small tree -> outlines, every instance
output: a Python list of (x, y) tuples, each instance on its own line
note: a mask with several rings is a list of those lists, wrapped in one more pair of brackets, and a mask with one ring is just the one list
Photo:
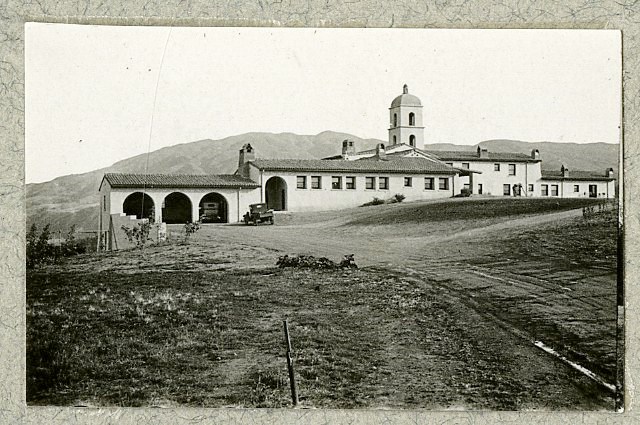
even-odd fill
[(135, 243), (137, 248), (143, 248), (150, 239), (149, 235), (151, 227), (151, 223), (148, 221), (142, 221), (144, 222), (137, 223), (137, 225), (131, 228), (123, 225), (124, 226), (120, 226), (127, 236), (130, 243)]
[(196, 221), (197, 222), (191, 223), (186, 223), (184, 227), (185, 233), (185, 243), (189, 240), (191, 235), (197, 232), (200, 228), (200, 223)]

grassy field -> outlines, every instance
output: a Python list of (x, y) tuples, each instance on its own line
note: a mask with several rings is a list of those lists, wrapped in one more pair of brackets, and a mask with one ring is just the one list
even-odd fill
[[(378, 225), (466, 220), (474, 220), (494, 218), (501, 218), (563, 211), (595, 205), (602, 202), (602, 200), (586, 198), (566, 199), (543, 199), (511, 198), (478, 198), (450, 200), (430, 203), (420, 203), (416, 205), (408, 203), (395, 208), (393, 214), (379, 214), (383, 211), (376, 211), (350, 221), (349, 225)], [(373, 206), (368, 208), (375, 208), (382, 209), (382, 206)]]
[[(282, 320), (289, 319), (301, 403), (308, 407), (347, 408), (613, 409), (613, 396), (596, 383), (532, 346), (531, 342), (539, 339), (613, 383), (616, 372), (615, 312), (616, 216), (607, 212), (585, 219), (579, 215), (532, 226), (524, 225), (460, 237), (441, 250), (403, 257), (392, 251), (397, 241), (369, 224), (345, 225), (339, 213), (322, 215), (320, 221), (334, 223), (331, 228), (314, 227), (311, 218), (290, 218), (291, 225), (257, 227), (213, 226), (203, 228), (188, 245), (176, 243), (127, 252), (81, 256), (60, 266), (30, 271), (27, 277), (27, 396), (29, 404), (145, 406), (268, 407), (290, 406)], [(355, 270), (278, 269), (274, 266), (278, 255), (312, 247), (309, 240), (339, 256), (334, 247), (339, 243), (370, 244), (370, 235), (378, 237), (392, 266), (373, 265)], [(448, 217), (467, 217), (467, 225), (482, 230), (487, 218), (468, 217), (474, 211), (483, 214), (475, 203), (454, 201), (461, 211)], [(410, 211), (419, 204), (381, 206)], [(538, 216), (545, 209), (519, 213)], [(402, 253), (413, 244), (397, 245)], [(371, 227), (371, 232), (352, 232)]]

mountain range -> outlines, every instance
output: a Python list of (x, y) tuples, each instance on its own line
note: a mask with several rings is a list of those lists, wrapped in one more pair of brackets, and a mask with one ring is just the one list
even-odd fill
[[(163, 148), (149, 153), (135, 156), (118, 162), (108, 167), (81, 174), (76, 174), (59, 177), (47, 182), (26, 184), (27, 227), (34, 223), (40, 226), (49, 223), (52, 229), (66, 232), (75, 223), (77, 230), (91, 231), (96, 228), (98, 209), (98, 188), (104, 174), (108, 172), (135, 173), (192, 174), (232, 174), (237, 168), (238, 152), (244, 143), (251, 143), (258, 158), (322, 158), (340, 153), (342, 140), (349, 138), (355, 141), (357, 150), (369, 149), (385, 141), (374, 139), (364, 139), (345, 133), (326, 131), (315, 135), (299, 135), (291, 133), (249, 133), (216, 140), (207, 139)], [(549, 142), (528, 142), (513, 140), (488, 140), (479, 143), (490, 151), (499, 152), (520, 152), (529, 154), (533, 148), (540, 151), (543, 169), (559, 169), (562, 163), (571, 170), (604, 171), (608, 166), (617, 170), (619, 145), (603, 143), (582, 144)], [(443, 143), (425, 145), (427, 150), (472, 150), (476, 147)]]

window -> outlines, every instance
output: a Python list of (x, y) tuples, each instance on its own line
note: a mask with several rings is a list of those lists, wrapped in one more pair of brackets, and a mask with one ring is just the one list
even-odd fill
[(311, 189), (321, 189), (321, 176), (312, 176), (311, 179)]
[(494, 171), (500, 171), (500, 165), (501, 164), (498, 163), (494, 164)]
[(574, 192), (578, 193), (579, 191), (580, 193), (580, 189), (579, 185), (574, 185)]
[(381, 189), (385, 190), (389, 188), (389, 178), (387, 177), (379, 177), (379, 189)]
[(503, 184), (503, 195), (508, 196), (511, 194), (510, 189), (511, 188), (510, 184)]
[(483, 186), (482, 184), (478, 184), (478, 194), (483, 194)]
[(552, 185), (551, 188), (551, 196), (558, 196), (558, 185)]
[(426, 177), (425, 180), (425, 190), (434, 190), (434, 178), (430, 177)]
[(416, 139), (415, 135), (410, 135), (409, 142), (410, 146), (415, 146), (416, 140)]
[(305, 176), (297, 176), (297, 188), (300, 189), (306, 189), (307, 187), (307, 177)]
[(332, 189), (342, 189), (342, 177), (338, 176), (332, 176)]
[(415, 126), (415, 115), (412, 111), (409, 115), (409, 125), (411, 126)]
[(346, 189), (356, 189), (356, 178), (353, 176), (347, 176), (346, 179), (345, 185)]
[(465, 183), (464, 185), (463, 183), (463, 190), (465, 190), (469, 191), (470, 189), (470, 185), (469, 183)]
[(528, 187), (528, 192), (533, 192), (534, 190), (534, 186), (533, 184), (529, 184)]
[(448, 190), (449, 188), (449, 178), (439, 178), (439, 190)]
[(365, 187), (367, 189), (371, 189), (369, 190), (375, 189), (375, 177), (366, 177), (365, 182), (366, 182)]
[(404, 187), (412, 187), (412, 177), (404, 177)]
[(446, 162), (445, 164), (451, 167), (453, 167), (453, 163), (451, 162)]
[(470, 164), (468, 163), (462, 163), (462, 168), (464, 169), (468, 169), (470, 168)]
[(103, 195), (103, 211), (106, 211), (106, 195)]
[(394, 114), (393, 117), (393, 126), (396, 127), (397, 127), (397, 114)]
[(548, 196), (548, 185), (544, 184), (542, 185), (541, 186), (541, 195), (544, 196)]
[(509, 175), (516, 175), (516, 165), (514, 164), (510, 164), (508, 165), (509, 169)]
[(397, 142), (397, 138), (394, 134), (393, 139), (393, 144), (396, 144)]

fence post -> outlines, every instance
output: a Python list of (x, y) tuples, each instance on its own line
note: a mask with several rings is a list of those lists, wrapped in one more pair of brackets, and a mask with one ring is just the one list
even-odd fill
[(298, 397), (295, 379), (294, 369), (293, 365), (293, 361), (291, 357), (291, 345), (288, 328), (288, 323), (286, 319), (283, 321), (284, 325), (285, 340), (287, 348), (286, 357), (290, 383), (291, 393), (293, 404), (296, 407), (298, 403)]

